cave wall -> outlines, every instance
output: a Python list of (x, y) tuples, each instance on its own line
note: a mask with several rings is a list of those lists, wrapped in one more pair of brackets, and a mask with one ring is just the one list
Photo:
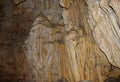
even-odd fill
[(120, 65), (119, 58), (119, 4), (119, 0), (1, 0), (0, 3), (0, 82), (54, 82), (62, 80), (65, 82), (77, 82), (83, 80), (90, 80), (94, 82), (104, 82), (104, 80), (110, 77), (116, 78), (120, 75), (119, 63)]
[[(42, 81), (46, 80), (54, 82), (58, 79), (64, 79), (64, 78), (70, 82), (75, 82), (83, 80), (91, 80), (94, 82), (102, 82), (109, 77), (113, 77), (115, 78), (119, 76), (120, 70), (117, 68), (111, 65), (107, 59), (106, 55), (99, 47), (99, 46), (94, 39), (92, 31), (91, 23), (89, 23), (90, 18), (88, 18), (90, 14), (89, 13), (89, 3), (87, 1), (81, 0), (59, 0), (58, 5), (60, 2), (60, 6), (61, 6), (63, 10), (61, 10), (62, 12), (63, 19), (59, 20), (61, 21), (59, 22), (64, 21), (64, 25), (58, 22), (56, 23), (52, 20), (54, 19), (54, 15), (44, 17), (46, 14), (39, 16), (33, 24), (33, 28), (31, 30), (30, 35), (26, 43), (27, 44), (28, 54), (31, 67), (33, 68), (34, 74), (36, 74), (36, 78), (38, 81)], [(58, 73), (55, 75), (57, 79), (54, 79), (54, 73)], [(63, 45), (60, 49), (61, 41), (62, 39), (62, 45)], [(64, 30), (63, 31), (59, 29), (58, 29), (59, 27)], [(53, 22), (51, 24), (50, 20), (51, 21)], [(44, 22), (46, 23), (44, 25), (43, 21)], [(57, 69), (55, 71), (54, 68), (55, 68)], [(38, 23), (36, 26), (36, 22)], [(64, 62), (64, 65), (63, 63), (59, 62)], [(47, 54), (46, 55), (46, 56), (43, 55)], [(65, 51), (62, 50), (64, 49)], [(47, 60), (48, 62), (45, 61)]]
[[(23, 45), (25, 40), (29, 34), (29, 32), (31, 28), (33, 21), (35, 17), (34, 14), (31, 14), (29, 8), (29, 6), (25, 0), (6, 0), (0, 0), (0, 82), (19, 82), (24, 81), (28, 82), (33, 81), (32, 78), (31, 70), (28, 65), (27, 59), (23, 50)], [(28, 7), (25, 7), (26, 6)]]
[(88, 17), (88, 22), (90, 26), (90, 27), (92, 30), (93, 35), (96, 41), (96, 42), (100, 48), (106, 55), (108, 59), (111, 64), (117, 67), (120, 67), (120, 53), (119, 55), (120, 51), (120, 39), (119, 41), (120, 37), (119, 38), (120, 34), (120, 25), (119, 27), (120, 21), (119, 22), (120, 16), (119, 9), (120, 4), (119, 0), (103, 0), (99, 1), (95, 0), (88, 1), (86, 0), (86, 1), (88, 5), (89, 16)]
[[(75, 81), (85, 80), (91, 80), (94, 82), (104, 82), (104, 81), (110, 74), (113, 70), (111, 70), (111, 66), (108, 62), (106, 56), (98, 47), (99, 46), (95, 41), (97, 40), (101, 40), (100, 36), (99, 38), (98, 35), (102, 36), (102, 34), (96, 35), (97, 39), (94, 41), (93, 35), (92, 33), (91, 35), (92, 31), (89, 26), (91, 26), (91, 28), (93, 28), (91, 24), (92, 23), (88, 23), (89, 21), (91, 22), (95, 19), (91, 20), (87, 17), (92, 15), (90, 14), (93, 12), (93, 13), (96, 11), (92, 11), (94, 9), (93, 4), (91, 7), (92, 1), (86, 1), (86, 2), (83, 0), (73, 0), (75, 1), (69, 0), (60, 0), (60, 4), (63, 8), (63, 17), (65, 24), (66, 32), (69, 34), (65, 35), (65, 39), (67, 50), (69, 57), (69, 59), (71, 66)], [(91, 13), (89, 13), (89, 7), (91, 8)], [(96, 12), (93, 17), (95, 17), (98, 9), (97, 8)], [(98, 21), (98, 24), (102, 25), (103, 24)], [(105, 30), (103, 26), (101, 29), (104, 30)], [(94, 31), (95, 34), (99, 33)], [(108, 48), (103, 49), (102, 47), (103, 51), (104, 50)], [(95, 2), (94, 0), (93, 2)], [(115, 74), (114, 72), (113, 74)], [(119, 72), (118, 73), (119, 75)]]

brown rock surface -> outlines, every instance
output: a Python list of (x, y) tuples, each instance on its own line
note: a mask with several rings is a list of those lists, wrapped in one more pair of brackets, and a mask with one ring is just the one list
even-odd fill
[(0, 82), (55, 82), (59, 81), (68, 82), (79, 82), (83, 81), (102, 82), (111, 80), (113, 77), (115, 81), (119, 81), (120, 69), (120, 57), (119, 55), (120, 51), (119, 47), (120, 47), (119, 39), (120, 35), (119, 18), (120, 18), (119, 7), (120, 5), (119, 0), (0, 0)]

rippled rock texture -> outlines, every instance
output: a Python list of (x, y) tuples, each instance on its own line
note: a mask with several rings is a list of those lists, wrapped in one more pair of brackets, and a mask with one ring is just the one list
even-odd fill
[(119, 20), (120, 18), (120, 14), (119, 10), (120, 8), (120, 4), (119, 0), (103, 0), (99, 1), (95, 0), (88, 1), (90, 0), (86, 0), (87, 4), (88, 4), (88, 8), (89, 14), (88, 21), (93, 33), (93, 35), (97, 43), (100, 48), (106, 55), (110, 63), (117, 67), (120, 67), (120, 53), (119, 55), (120, 51), (120, 24), (119, 26), (120, 22)]
[[(98, 36), (103, 36), (107, 38), (104, 39), (108, 39), (107, 37), (100, 32), (103, 31), (105, 32), (103, 33), (111, 33), (106, 31), (109, 31), (104, 29), (108, 28), (102, 25), (106, 24), (101, 20), (98, 20), (96, 24), (92, 25), (95, 17), (96, 21), (98, 18), (97, 16), (100, 14), (99, 10), (102, 7), (99, 7), (99, 2), (103, 2), (104, 4), (106, 0), (101, 0), (102, 1), (95, 0), (88, 1), (80, 0), (73, 0), (75, 1), (69, 0), (61, 0), (61, 2), (60, 3), (63, 8), (63, 14), (62, 14), (64, 19), (66, 30), (67, 33), (68, 31), (68, 35), (65, 36), (65, 40), (70, 63), (74, 77), (75, 81), (84, 80), (84, 79), (91, 80), (94, 82), (103, 82), (110, 74), (113, 70), (111, 70), (111, 67), (106, 58), (105, 55), (107, 55), (105, 52), (105, 54), (97, 47), (101, 47), (101, 45), (105, 46), (106, 45), (113, 46), (109, 44), (105, 41), (104, 40), (105, 44), (102, 43), (103, 39), (100, 37)], [(99, 29), (95, 31), (93, 31), (93, 28), (98, 24), (99, 24), (98, 27), (101, 26)], [(105, 50), (110, 48), (112, 47), (105, 47), (101, 49), (105, 51)], [(98, 45), (95, 41), (102, 41)], [(111, 51), (115, 56), (116, 51)], [(95, 40), (94, 42), (93, 35), (95, 39)], [(95, 34), (99, 34), (95, 36)], [(112, 36), (110, 35), (108, 34), (108, 36)], [(110, 60), (108, 56), (107, 58)], [(105, 19), (107, 18), (102, 17)], [(107, 19), (106, 22), (108, 23)], [(114, 34), (113, 31), (112, 34)], [(111, 41), (112, 43), (112, 38)], [(96, 9), (97, 7), (98, 9)], [(111, 30), (110, 28), (109, 30)], [(114, 38), (113, 40), (115, 40)], [(113, 74), (115, 74), (114, 72)], [(90, 22), (92, 23), (89, 23)], [(102, 30), (99, 30), (100, 29)], [(94, 34), (91, 34), (92, 33)], [(113, 58), (114, 60), (114, 57)], [(119, 60), (119, 57), (118, 58)], [(117, 59), (116, 60), (117, 62)]]

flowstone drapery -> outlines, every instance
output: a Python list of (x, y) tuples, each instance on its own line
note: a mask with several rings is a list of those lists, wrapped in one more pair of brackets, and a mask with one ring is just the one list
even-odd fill
[[(107, 12), (107, 11), (104, 7), (107, 7), (102, 4), (104, 0), (100, 1), (103, 8), (104, 9), (99, 9), (100, 6), (98, 6), (99, 2), (94, 0), (89, 1), (81, 0), (59, 0), (59, 2), (56, 2), (56, 5), (59, 6), (58, 9), (61, 7), (63, 9), (57, 10), (51, 10), (55, 8), (51, 6), (51, 2), (47, 1), (46, 5), (48, 5), (48, 2), (50, 7), (46, 6), (40, 7), (43, 8), (43, 10), (40, 11), (40, 15), (36, 18), (34, 22), (28, 38), (26, 41), (27, 55), (29, 64), (33, 70), (33, 74), (35, 75), (35, 80), (38, 82), (44, 82), (48, 81), (51, 82), (55, 82), (59, 79), (63, 79), (65, 81), (71, 82), (75, 82), (85, 80), (90, 80), (94, 82), (102, 82), (109, 77), (118, 77), (120, 70), (111, 65), (112, 64), (119, 67), (119, 61), (117, 56), (113, 57), (116, 54), (118, 55), (119, 50), (119, 43), (117, 34), (118, 30), (111, 31), (112, 27), (111, 29), (105, 28), (104, 24), (112, 25), (107, 21), (103, 21), (105, 13), (102, 11)], [(114, 16), (110, 14), (110, 15), (106, 16), (111, 19), (115, 17)], [(113, 24), (114, 22), (114, 28), (116, 24), (115, 22), (117, 21), (112, 20)], [(117, 6), (113, 6), (113, 8), (110, 6), (111, 9), (116, 8), (117, 10)], [(106, 30), (110, 31), (108, 35)], [(109, 51), (108, 54), (106, 54), (106, 50)], [(55, 11), (56, 15), (54, 17), (54, 13)], [(117, 15), (120, 12), (116, 12)], [(112, 51), (108, 50), (112, 48)], [(102, 18), (99, 18), (99, 14), (100, 16)], [(104, 42), (108, 42), (106, 43), (104, 45)], [(110, 53), (115, 53), (114, 55)], [(107, 43), (111, 43), (112, 44), (107, 44)], [(100, 43), (101, 41), (101, 45), (99, 45)], [(109, 58), (113, 58), (113, 60), (111, 59)], [(104, 51), (105, 53), (101, 52)], [(55, 0), (52, 1), (55, 2)], [(46, 13), (49, 12), (49, 14)], [(117, 26), (116, 29), (118, 29)], [(111, 4), (113, 3), (112, 1)], [(45, 7), (46, 11), (44, 8)], [(96, 10), (93, 9), (98, 9)], [(60, 7), (59, 4), (60, 3)]]
[[(106, 79), (105, 78), (109, 77), (110, 73), (111, 71), (112, 73), (111, 67), (106, 58), (104, 53), (99, 49), (94, 41), (93, 36), (95, 33), (97, 38), (96, 40), (99, 41), (103, 40), (98, 36), (102, 36), (104, 35), (99, 33), (100, 30), (93, 31), (94, 33), (92, 36), (91, 32), (92, 32), (89, 27), (90, 25), (92, 29), (93, 28), (91, 23), (89, 23), (87, 23), (89, 19), (87, 16), (91, 15), (92, 12), (95, 18), (98, 9), (94, 11), (94, 5), (98, 5), (97, 4), (98, 1), (95, 1), (89, 1), (89, 0), (85, 2), (84, 0), (60, 0), (60, 4), (63, 8), (63, 18), (66, 26), (65, 26), (67, 34), (65, 37), (65, 42), (67, 50), (69, 57), (70, 64), (71, 66), (75, 81), (85, 80), (83, 79), (91, 80), (94, 82), (102, 82)], [(103, 27), (99, 28), (105, 31), (104, 26), (102, 26), (102, 21), (96, 23), (100, 24), (97, 26), (101, 26)], [(103, 51), (110, 48), (101, 48), (104, 49)], [(107, 43), (104, 45), (103, 43), (103, 46), (108, 45), (107, 44)], [(94, 21), (92, 20), (90, 20), (90, 22)], [(115, 57), (116, 61), (118, 60)], [(91, 11), (91, 13), (87, 13)], [(96, 8), (99, 6), (95, 7)], [(108, 36), (110, 36), (109, 34)], [(108, 39), (107, 37), (106, 39)], [(114, 50), (113, 52), (115, 52)], [(99, 12), (98, 13), (99, 15)], [(97, 17), (96, 18), (97, 20)], [(119, 60), (119, 57), (118, 58)]]
[(90, 27), (92, 30), (93, 35), (97, 43), (97, 44), (103, 52), (104, 52), (108, 59), (110, 63), (117, 67), (120, 67), (120, 23), (119, 18), (120, 20), (120, 14), (119, 10), (120, 8), (120, 4), (119, 0), (99, 0), (101, 1), (95, 0), (86, 0), (86, 2), (88, 5), (89, 16), (88, 17), (88, 22), (90, 26)]

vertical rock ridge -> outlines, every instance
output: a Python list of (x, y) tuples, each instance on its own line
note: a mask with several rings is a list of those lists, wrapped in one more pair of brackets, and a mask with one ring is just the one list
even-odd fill
[[(106, 55), (111, 64), (112, 64), (117, 67), (119, 67), (120, 66), (119, 63), (120, 65), (119, 56), (120, 58), (119, 54), (120, 48), (118, 47), (120, 47), (119, 43), (120, 45), (119, 37), (120, 33), (119, 24), (119, 9), (118, 7), (120, 4), (118, 0), (112, 1), (114, 0), (102, 0), (100, 1), (94, 0), (90, 1), (86, 1), (88, 5), (89, 12), (92, 12), (90, 13), (89, 13), (89, 17), (88, 22), (90, 26), (91, 22), (93, 25), (89, 27), (91, 27), (93, 31), (92, 30), (95, 39), (102, 51), (105, 52)], [(92, 8), (93, 7), (95, 8)]]
[[(102, 20), (96, 17), (98, 16), (100, 12), (99, 11), (99, 4), (98, 6), (99, 1), (96, 1), (96, 3), (92, 0), (93, 1), (86, 1), (86, 3), (85, 4), (84, 0), (76, 0), (72, 1), (72, 0), (67, 1), (72, 3), (69, 3), (69, 8), (66, 6), (65, 5), (66, 3), (61, 0), (60, 1), (61, 6), (63, 6), (63, 17), (65, 24), (66, 32), (69, 31), (69, 33), (65, 38), (65, 42), (67, 50), (69, 57), (70, 65), (72, 69), (73, 74), (75, 81), (86, 80), (84, 79), (91, 80), (94, 82), (104, 82), (105, 79), (110, 76), (110, 75), (109, 71), (106, 71), (111, 69), (111, 65), (108, 62), (106, 58), (104, 53), (96, 46), (98, 46), (101, 44), (97, 45), (96, 44), (93, 39), (91, 32), (93, 32), (90, 30), (93, 30), (97, 24), (102, 25), (100, 22)], [(96, 35), (97, 39), (95, 40), (100, 40), (100, 39), (99, 35), (101, 36), (104, 34), (100, 33), (98, 35)], [(98, 32), (99, 30), (96, 30), (96, 33), (94, 30), (93, 35), (94, 37)], [(101, 27), (102, 31), (104, 30), (105, 31), (104, 27)], [(87, 18), (87, 10), (88, 12), (89, 18)], [(97, 23), (94, 19), (99, 20)], [(94, 5), (90, 4), (92, 3), (95, 3)], [(116, 77), (118, 74), (120, 73), (116, 73)], [(89, 23), (87, 23), (87, 19), (88, 21)], [(92, 20), (89, 21), (89, 19), (90, 19)], [(102, 16), (104, 15), (99, 15)], [(103, 3), (105, 3), (104, 1)], [(86, 6), (88, 5), (88, 7)], [(88, 8), (88, 10), (86, 9)], [(91, 12), (90, 10), (91, 8)], [(92, 14), (93, 12), (93, 16)], [(95, 16), (96, 18), (94, 18)], [(89, 27), (90, 25), (90, 29)], [(104, 38), (106, 38), (105, 36)], [(105, 69), (104, 67), (105, 65)], [(87, 2), (87, 5), (86, 4)], [(93, 24), (95, 25), (92, 25)], [(80, 33), (77, 33), (78, 32)], [(87, 33), (84, 33), (85, 32)], [(105, 51), (105, 48), (104, 49)], [(114, 76), (114, 73), (113, 74)]]

